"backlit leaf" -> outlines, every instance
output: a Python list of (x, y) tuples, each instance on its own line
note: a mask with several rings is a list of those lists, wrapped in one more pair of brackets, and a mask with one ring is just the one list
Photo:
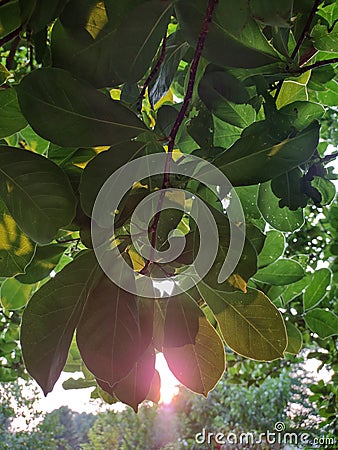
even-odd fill
[(262, 282), (271, 284), (276, 285), (287, 285), (295, 282), (301, 279), (304, 275), (304, 270), (300, 264), (293, 260), (289, 259), (279, 259), (271, 264), (263, 268), (259, 269), (257, 273), (254, 276), (255, 279)]
[(270, 300), (261, 292), (254, 289), (248, 289), (248, 293), (236, 292), (230, 293), (212, 289), (202, 282), (197, 286), (202, 296), (211, 309), (215, 316), (226, 344), (234, 351), (239, 354), (256, 360), (269, 361), (282, 357), (287, 344), (287, 337), (284, 322), (280, 313)]
[(10, 310), (14, 310), (19, 309), (26, 305), (26, 304), (32, 295), (34, 286), (25, 284), (27, 285), (22, 284), (14, 278), (9, 278), (1, 284), (0, 291), (0, 297), (1, 303), (4, 309)]
[(304, 309), (307, 310), (312, 308), (320, 302), (327, 292), (327, 289), (330, 284), (331, 280), (331, 273), (329, 269), (325, 268), (322, 268), (317, 270), (310, 276), (311, 278), (310, 284), (305, 288), (303, 299)]
[(302, 347), (302, 341), (303, 343), (302, 335), (298, 328), (289, 321), (287, 321), (286, 324), (286, 328), (288, 339), (288, 344), (285, 352), (297, 355), (298, 354)]
[(85, 252), (68, 265), (56, 276), (41, 287), (30, 300), (23, 314), (21, 330), (21, 343), (25, 364), (28, 371), (39, 384), (46, 395), (52, 390), (66, 362), (68, 352), (74, 332), (82, 313), (84, 305), (98, 278), (101, 273), (93, 252)]
[(320, 338), (324, 339), (328, 337), (333, 336), (338, 334), (338, 316), (333, 313), (333, 312), (318, 308), (316, 308), (309, 311), (305, 314), (305, 321), (310, 330), (317, 334)]

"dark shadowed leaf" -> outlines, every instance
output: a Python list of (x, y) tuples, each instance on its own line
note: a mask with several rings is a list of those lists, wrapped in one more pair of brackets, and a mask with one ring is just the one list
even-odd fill
[(289, 321), (287, 321), (286, 324), (286, 328), (288, 339), (288, 343), (287, 347), (285, 351), (286, 352), (297, 355), (301, 349), (302, 347), (302, 341), (303, 343), (302, 335), (298, 328)]
[(86, 299), (96, 283), (101, 272), (93, 252), (85, 252), (79, 256), (55, 277), (40, 288), (30, 300), (23, 314), (21, 330), (21, 343), (25, 364), (28, 371), (39, 384), (46, 395), (52, 390), (66, 362), (68, 352), (75, 329), (81, 316)]
[(14, 88), (8, 89), (0, 89), (0, 139), (11, 135), (19, 131), (27, 125), (27, 121), (22, 114), (19, 106), (16, 92)]
[(112, 100), (108, 97), (64, 70), (51, 68), (43, 68), (35, 71), (23, 78), (17, 88), (19, 103), (24, 115), (34, 130), (46, 139), (65, 147), (93, 147), (103, 145), (113, 145), (130, 139), (145, 131), (146, 128), (136, 115), (118, 101)]
[(59, 167), (47, 159), (37, 154), (17, 148), (0, 146), (0, 194), (10, 213), (24, 233), (36, 242), (42, 244), (49, 243), (55, 236), (60, 228), (69, 224), (74, 217), (76, 204), (74, 195), (68, 179)]

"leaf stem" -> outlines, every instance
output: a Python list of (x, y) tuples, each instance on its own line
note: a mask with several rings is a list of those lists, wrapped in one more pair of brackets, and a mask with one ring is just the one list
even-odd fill
[(153, 259), (157, 236), (157, 229), (160, 217), (166, 189), (170, 186), (170, 166), (176, 137), (180, 127), (182, 124), (186, 113), (192, 98), (197, 71), (198, 66), (208, 32), (213, 13), (218, 0), (209, 0), (204, 19), (190, 68), (190, 74), (186, 93), (181, 108), (174, 124), (168, 137), (168, 149), (166, 158), (162, 188), (155, 216), (151, 228), (150, 226), (151, 244), (151, 252), (149, 260), (148, 259), (139, 274), (146, 274), (149, 266)]
[(1, 47), (11, 40), (19, 35), (22, 29), (22, 26), (19, 27), (11, 32), (7, 35), (0, 39), (0, 47)]

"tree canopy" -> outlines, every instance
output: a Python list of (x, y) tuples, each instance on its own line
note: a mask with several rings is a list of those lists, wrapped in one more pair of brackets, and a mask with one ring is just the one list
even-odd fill
[[(216, 386), (233, 354), (261, 362), (280, 360), (297, 354), (302, 347), (315, 349), (317, 357), (336, 369), (338, 241), (338, 208), (332, 170), (326, 167), (336, 156), (331, 147), (338, 141), (334, 125), (337, 116), (338, 84), (335, 78), (338, 62), (337, 3), (330, 0), (226, 0), (104, 0), (59, 0), (43, 1), (1, 0), (0, 5), (0, 140), (0, 262), (2, 318), (0, 324), (0, 380), (8, 381), (25, 374), (25, 368), (48, 395), (63, 371), (84, 371), (82, 380), (69, 379), (65, 388), (95, 386), (95, 393), (110, 403), (119, 400), (137, 409), (143, 400), (159, 401), (160, 378), (155, 368), (155, 353), (162, 352), (176, 378), (190, 390), (205, 395)], [(333, 414), (331, 404), (325, 406), (329, 420)]]

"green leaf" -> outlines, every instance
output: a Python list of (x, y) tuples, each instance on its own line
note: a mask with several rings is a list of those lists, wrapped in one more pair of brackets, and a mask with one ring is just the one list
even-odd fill
[(266, 25), (271, 25), (275, 27), (292, 27), (293, 6), (294, 0), (252, 0), (249, 2), (252, 15), (254, 19)]
[(4, 277), (11, 277), (24, 272), (26, 267), (33, 257), (35, 250), (35, 245), (18, 227), (12, 216), (9, 213), (3, 202), (0, 200), (0, 274)]
[(0, 139), (11, 135), (19, 131), (27, 125), (27, 121), (23, 116), (20, 110), (16, 93), (14, 88), (6, 89), (0, 89)]
[[(130, 139), (145, 131), (145, 127), (136, 115), (119, 102), (109, 99), (106, 95), (74, 77), (69, 73), (61, 69), (46, 68), (35, 71), (23, 78), (17, 89), (20, 106), (26, 118), (34, 130), (43, 137), (61, 146), (70, 147), (93, 147), (103, 145), (113, 145)], [(60, 125), (63, 130), (60, 134)]]
[(195, 337), (194, 343), (188, 343), (179, 347), (175, 346), (170, 347), (165, 345), (163, 348), (163, 353), (166, 360), (171, 371), (179, 381), (192, 391), (207, 396), (208, 392), (215, 386), (223, 374), (225, 367), (225, 357), (223, 345), (217, 333), (193, 299), (187, 295), (181, 299), (186, 304), (190, 303), (189, 309), (193, 307), (196, 311), (196, 316), (199, 315), (198, 331)]
[(8, 79), (11, 74), (10, 73), (4, 65), (0, 63), (0, 86), (4, 83), (5, 83), (7, 79)]
[(133, 8), (117, 28), (112, 45), (112, 58), (114, 62), (114, 68), (119, 76), (126, 82), (131, 83), (138, 81), (145, 73), (149, 67), (154, 56), (163, 37), (172, 12), (173, 1), (165, 0), (160, 2), (157, 0), (150, 0)]
[(302, 171), (298, 168), (296, 168), (291, 171), (285, 173), (275, 178), (271, 182), (271, 188), (274, 194), (280, 199), (278, 205), (279, 203), (280, 208), (287, 207), (292, 211), (295, 211), (299, 208), (304, 208), (307, 204), (308, 200), (308, 196), (304, 192), (304, 180)]
[(114, 386), (114, 394), (117, 399), (130, 406), (137, 412), (138, 410), (138, 405), (146, 399), (150, 389), (155, 373), (155, 353), (153, 348), (149, 348), (139, 359), (129, 374), (121, 381)]
[(134, 141), (118, 144), (113, 146), (108, 150), (101, 153), (94, 158), (88, 163), (83, 172), (79, 189), (81, 201), (81, 205), (85, 213), (89, 216), (91, 215), (95, 200), (101, 188), (107, 179), (119, 168), (133, 159), (142, 156), (145, 152), (146, 144), (141, 142)]
[(197, 335), (199, 330), (199, 323), (201, 315), (200, 309), (196, 304), (194, 300), (193, 294), (188, 291), (176, 296), (170, 298), (167, 305), (165, 316), (164, 328), (163, 347), (180, 347), (189, 344), (195, 344)]
[(268, 298), (261, 292), (254, 289), (248, 289), (248, 293), (237, 292), (229, 293), (212, 289), (203, 283), (199, 283), (198, 288), (202, 296), (214, 314), (219, 326), (225, 342), (232, 350), (241, 355), (255, 360), (268, 361), (274, 360), (283, 356), (287, 343), (287, 339), (284, 321), (279, 311)]
[(0, 37), (4, 36), (8, 34), (16, 29), (20, 26), (20, 14), (19, 5), (17, 1), (11, 1), (6, 3), (0, 7)]
[(75, 378), (70, 378), (65, 381), (62, 384), (63, 389), (67, 390), (76, 389), (83, 389), (96, 386), (96, 382), (92, 380), (87, 380), (83, 378), (73, 379)]
[[(263, 66), (278, 61), (278, 56), (261, 31), (259, 26), (251, 16), (248, 2), (244, 0), (229, 0), (225, 3), (219, 1), (215, 9), (204, 48), (203, 55), (210, 61), (221, 66), (242, 67), (246, 68)], [(191, 46), (195, 47), (200, 32), (207, 7), (207, 0), (179, 0), (175, 6), (177, 17), (183, 33)]]
[(287, 321), (286, 324), (286, 328), (288, 340), (288, 344), (286, 349), (285, 352), (290, 353), (296, 355), (299, 353), (302, 347), (303, 339), (302, 340), (302, 335), (298, 328), (289, 321)]
[(37, 246), (37, 248), (34, 257), (25, 270), (23, 274), (16, 276), (16, 279), (21, 283), (28, 284), (35, 283), (45, 278), (50, 275), (51, 271), (56, 267), (62, 255), (65, 251), (67, 247), (60, 245), (48, 245), (46, 246)]
[(313, 154), (317, 146), (319, 138), (319, 124), (315, 122), (304, 130), (297, 134), (278, 141), (269, 133), (267, 125), (261, 125), (259, 133), (255, 126), (252, 132), (248, 132), (227, 150), (214, 160), (214, 164), (225, 174), (234, 186), (255, 184), (264, 182), (280, 175), (285, 172), (290, 170), (307, 161)]
[(313, 28), (311, 32), (311, 39), (315, 48), (319, 50), (331, 53), (338, 53), (338, 28), (337, 23), (332, 30), (328, 30), (328, 27), (325, 25), (316, 24)]
[(338, 81), (334, 80), (331, 80), (323, 85), (324, 90), (317, 93), (317, 97), (319, 102), (325, 105), (330, 106), (336, 106), (338, 101)]
[(16, 310), (21, 308), (26, 305), (26, 304), (33, 293), (34, 286), (22, 284), (14, 278), (9, 278), (1, 284), (0, 291), (0, 297), (1, 303), (4, 309), (11, 310)]
[(307, 85), (309, 81), (311, 74), (310, 70), (297, 77), (290, 79), (284, 81), (280, 90), (276, 103), (277, 108), (279, 109), (293, 102), (298, 101), (305, 103), (308, 99), (308, 94)]
[(329, 205), (334, 199), (336, 195), (336, 186), (331, 181), (321, 177), (317, 176), (315, 176), (313, 180), (311, 182), (311, 186), (316, 189), (319, 193), (321, 198), (320, 205), (324, 206), (325, 205)]
[(131, 371), (143, 350), (141, 339), (137, 304), (135, 296), (128, 292), (122, 290), (105, 276), (103, 276), (97, 286), (90, 294), (77, 329), (77, 343), (83, 360), (87, 367), (94, 376), (108, 383), (112, 386), (123, 379)]
[(327, 268), (322, 268), (315, 271), (311, 276), (311, 281), (305, 290), (303, 298), (304, 311), (310, 309), (317, 305), (323, 298), (327, 292), (327, 289), (330, 284), (331, 280), (331, 271)]
[(280, 259), (266, 267), (259, 269), (257, 273), (254, 276), (255, 280), (274, 285), (287, 285), (295, 282), (301, 279), (304, 275), (304, 270), (301, 265), (294, 261), (290, 259)]
[(47, 4), (44, 0), (36, 0), (31, 2), (27, 2), (27, 0), (19, 0), (20, 7), (21, 11), (21, 17), (26, 16), (25, 18), (27, 21), (27, 28), (35, 33), (39, 32), (52, 22), (56, 18), (57, 18), (62, 11), (66, 4), (70, 0), (49, 0)]
[(258, 201), (258, 207), (264, 218), (269, 224), (278, 230), (286, 232), (298, 230), (303, 225), (304, 219), (303, 210), (299, 209), (295, 211), (290, 211), (287, 207), (281, 208), (279, 206), (279, 199), (274, 194), (271, 189), (271, 182), (266, 182), (268, 183), (261, 184), (259, 188)]
[(317, 334), (320, 338), (324, 339), (338, 334), (338, 317), (333, 312), (322, 309), (316, 308), (309, 311), (305, 314), (305, 321), (310, 330)]
[(286, 288), (287, 289), (283, 289), (282, 295), (284, 303), (286, 304), (298, 296), (303, 292), (310, 282), (311, 278), (309, 274), (306, 274), (303, 278), (298, 281), (294, 283), (289, 284)]
[(283, 255), (285, 246), (285, 242), (284, 235), (278, 231), (272, 230), (268, 231), (263, 248), (258, 258), (258, 266), (261, 268), (270, 264), (277, 260), (281, 256)]
[(82, 314), (84, 305), (88, 296), (97, 282), (98, 277), (101, 273), (93, 252), (84, 252), (52, 279), (41, 287), (30, 300), (23, 314), (21, 329), (21, 343), (25, 364), (28, 371), (39, 384), (46, 395), (52, 390), (66, 362), (69, 348), (73, 337), (74, 331)]
[(47, 159), (37, 154), (12, 147), (0, 146), (0, 194), (10, 213), (23, 232), (36, 242), (42, 244), (49, 243), (56, 235), (60, 228), (69, 224), (75, 216), (75, 197), (68, 179), (59, 167)]
[(301, 131), (306, 128), (312, 124), (314, 120), (320, 120), (324, 114), (325, 110), (322, 105), (306, 101), (294, 101), (284, 106), (278, 111), (278, 115), (280, 116), (281, 120), (285, 120), (293, 126), (299, 131)]

